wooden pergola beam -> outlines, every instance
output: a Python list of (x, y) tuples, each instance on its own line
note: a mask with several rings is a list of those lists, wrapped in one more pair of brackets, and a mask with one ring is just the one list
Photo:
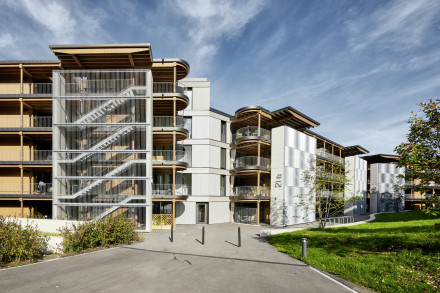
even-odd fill
[(84, 67), (76, 56), (76, 55), (73, 54), (71, 55), (74, 60), (79, 67), (83, 69), (84, 69)]

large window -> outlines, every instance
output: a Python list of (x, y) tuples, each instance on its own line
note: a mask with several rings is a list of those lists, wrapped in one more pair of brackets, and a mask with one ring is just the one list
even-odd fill
[(192, 87), (186, 87), (184, 91), (184, 95), (186, 95), (189, 99), (189, 103), (186, 109), (184, 110), (192, 110), (192, 96), (193, 96), (192, 94), (193, 90), (192, 92)]
[(221, 121), (221, 142), (225, 142), (226, 144), (226, 121)]
[(189, 132), (188, 134), (188, 138), (191, 139), (192, 137), (192, 117), (188, 116), (189, 117), (184, 117), (186, 120), (186, 128)]
[(225, 169), (226, 169), (226, 150), (225, 148), (221, 148), (221, 153), (220, 164), (220, 168)]
[(221, 175), (220, 180), (220, 194), (221, 196), (225, 196), (226, 194), (226, 175)]

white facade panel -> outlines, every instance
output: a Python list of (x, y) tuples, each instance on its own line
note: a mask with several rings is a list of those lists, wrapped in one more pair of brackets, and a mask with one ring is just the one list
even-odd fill
[(315, 196), (311, 194), (310, 189), (303, 181), (303, 172), (309, 168), (309, 164), (315, 160), (316, 149), (309, 146), (316, 146), (316, 139), (285, 126), (272, 129), (272, 137), (271, 152), (272, 156), (271, 163), (271, 225), (276, 226), (285, 226), (315, 221)]

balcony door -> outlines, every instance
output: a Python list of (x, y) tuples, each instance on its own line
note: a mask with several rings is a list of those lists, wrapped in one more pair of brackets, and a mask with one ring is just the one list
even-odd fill
[(196, 223), (199, 224), (208, 224), (208, 203), (197, 203), (196, 206)]

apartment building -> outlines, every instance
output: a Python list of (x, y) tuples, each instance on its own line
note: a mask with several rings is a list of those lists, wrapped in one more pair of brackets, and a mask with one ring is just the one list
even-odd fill
[[(123, 214), (136, 220), (139, 230), (163, 229), (179, 224), (208, 224), (230, 222), (283, 226), (315, 221), (315, 202), (312, 194), (304, 204), (305, 194), (310, 195), (310, 187), (303, 180), (303, 174), (312, 165), (322, 171), (319, 180), (324, 181), (325, 193), (337, 193), (344, 199), (359, 194), (363, 199), (346, 207), (345, 213), (351, 215), (365, 213), (366, 180), (366, 162), (358, 156), (369, 152), (358, 145), (345, 147), (312, 131), (320, 123), (290, 106), (274, 111), (255, 106), (241, 108), (231, 115), (210, 107), (210, 82), (204, 78), (186, 78), (189, 72), (189, 65), (181, 59), (153, 59), (150, 44), (116, 45), (58, 45), (49, 47), (59, 60), (45, 61), (0, 61), (0, 215), (47, 217), (81, 220), (88, 220)], [(350, 183), (345, 186), (339, 178), (349, 169)]]

